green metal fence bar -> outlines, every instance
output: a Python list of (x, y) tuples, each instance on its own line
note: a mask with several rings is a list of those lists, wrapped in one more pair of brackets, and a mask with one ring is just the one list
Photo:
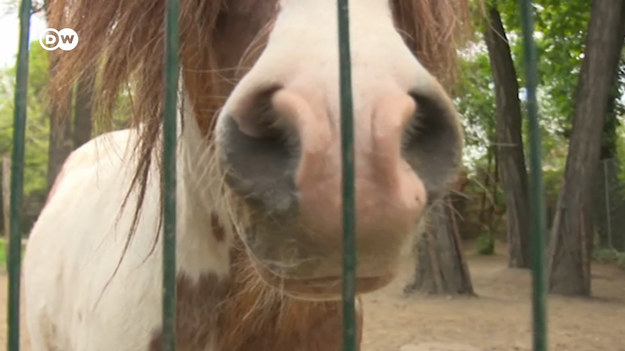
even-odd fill
[(20, 212), (22, 203), (25, 144), (25, 134), (27, 111), (28, 76), (29, 56), (29, 35), (31, 8), (31, 0), (23, 0), (20, 9), (20, 34), (18, 51), (14, 108), (14, 121), (11, 178), (10, 207), (10, 234), (8, 254), (8, 271), (9, 277), (8, 300), (8, 331), (7, 350), (12, 351), (19, 351), (20, 319), (19, 313), (20, 309), (21, 242), (22, 236), (20, 225)]
[(343, 278), (342, 287), (343, 309), (343, 327), (344, 351), (355, 351), (357, 346), (356, 339), (356, 324), (355, 301), (356, 284), (355, 279), (357, 258), (356, 254), (355, 189), (354, 180), (355, 176), (354, 161), (353, 101), (352, 97), (350, 44), (349, 33), (349, 9), (348, 0), (338, 0), (338, 25), (340, 65), (340, 92), (341, 116), (342, 173), (343, 217)]
[(163, 187), (163, 226), (164, 230), (163, 237), (163, 282), (162, 351), (176, 351), (176, 335), (175, 331), (176, 325), (176, 171), (177, 105), (179, 62), (178, 54), (179, 32), (178, 24), (179, 6), (179, 0), (168, 0), (166, 6), (165, 69), (164, 87), (165, 93), (163, 124), (163, 177), (162, 181)]
[(527, 108), (530, 130), (530, 164), (531, 172), (530, 176), (531, 182), (530, 196), (531, 216), (531, 262), (533, 277), (533, 343), (534, 351), (547, 351), (546, 290), (546, 276), (544, 271), (545, 257), (545, 217), (544, 190), (541, 161), (542, 153), (541, 149), (538, 108), (536, 92), (538, 83), (537, 54), (535, 42), (533, 37), (534, 29), (534, 24), (531, 0), (521, 0), (520, 5), (524, 42), (525, 68), (527, 96)]

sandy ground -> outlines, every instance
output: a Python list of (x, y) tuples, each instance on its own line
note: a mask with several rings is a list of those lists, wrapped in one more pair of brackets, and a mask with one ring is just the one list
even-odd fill
[[(365, 297), (365, 330), (363, 351), (394, 351), (406, 344), (434, 343), (451, 344), (458, 343), (472, 346), (481, 351), (532, 351), (531, 294), (531, 278), (528, 271), (506, 268), (506, 257), (499, 255), (487, 257), (469, 254), (468, 263), (477, 297), (462, 297), (402, 296), (402, 288), (410, 277), (413, 267), (406, 265), (404, 275), (387, 288)], [(549, 331), (548, 338), (551, 351), (625, 351), (625, 271), (612, 265), (593, 264), (592, 298), (583, 299), (552, 296), (548, 299)], [(441, 347), (423, 350), (451, 351), (457, 349)]]
[[(468, 261), (477, 297), (435, 297), (418, 295), (407, 297), (402, 295), (402, 287), (409, 279), (413, 268), (409, 261), (405, 263), (402, 275), (393, 283), (384, 289), (365, 297), (365, 329), (363, 351), (396, 351), (406, 344), (422, 345), (412, 348), (404, 346), (403, 350), (472, 351), (520, 351), (531, 350), (530, 277), (527, 271), (506, 269), (506, 258), (501, 255), (487, 257), (468, 255)], [(557, 297), (549, 297), (549, 342), (551, 351), (625, 351), (625, 271), (611, 265), (594, 264), (593, 269), (593, 298), (588, 299)], [(0, 273), (0, 315), (6, 316), (6, 275)], [(6, 320), (3, 316), (0, 321), (0, 350), (6, 347)], [(23, 337), (24, 351), (28, 351), (27, 339)], [(451, 344), (460, 344), (464, 346), (456, 348)]]

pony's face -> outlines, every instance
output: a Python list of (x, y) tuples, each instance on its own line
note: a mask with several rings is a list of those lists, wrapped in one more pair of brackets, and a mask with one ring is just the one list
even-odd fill
[[(266, 46), (256, 62), (231, 93), (218, 119), (216, 128), (219, 157), (229, 187), (245, 208), (248, 217), (241, 235), (260, 275), (269, 283), (296, 297), (307, 298), (335, 298), (339, 296), (342, 271), (342, 190), (337, 13), (336, 0), (282, 0)], [(353, 0), (350, 8), (352, 71), (354, 104), (356, 215), (358, 261), (357, 284), (359, 293), (370, 291), (386, 285), (396, 274), (399, 258), (429, 203), (442, 194), (459, 166), (462, 141), (457, 115), (448, 97), (437, 81), (415, 58), (398, 32), (388, 0)]]

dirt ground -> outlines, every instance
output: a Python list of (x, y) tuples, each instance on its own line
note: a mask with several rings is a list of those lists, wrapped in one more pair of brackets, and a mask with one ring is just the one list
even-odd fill
[[(400, 277), (388, 287), (365, 297), (365, 330), (363, 351), (397, 351), (402, 345), (411, 344), (432, 343), (469, 345), (480, 351), (532, 351), (531, 296), (531, 277), (528, 271), (506, 268), (507, 260), (502, 254), (488, 257), (469, 254), (467, 259), (475, 291), (478, 297), (436, 297), (419, 295), (407, 297), (402, 296), (402, 289), (412, 273), (412, 265), (405, 264), (404, 277)], [(592, 268), (592, 298), (585, 299), (550, 296), (548, 300), (549, 331), (548, 338), (551, 351), (625, 351), (625, 271), (612, 265), (594, 264)], [(423, 350), (451, 351), (451, 349), (443, 347)]]
[[(402, 287), (409, 279), (413, 268), (411, 262), (406, 262), (401, 276), (386, 288), (365, 297), (365, 327), (363, 351), (396, 351), (406, 344), (422, 345), (413, 348), (405, 347), (401, 350), (426, 350), (449, 351), (453, 350), (508, 351), (531, 351), (530, 276), (527, 271), (506, 269), (506, 257), (501, 254), (487, 257), (468, 254), (468, 262), (474, 286), (478, 297), (435, 297), (418, 295), (407, 297), (402, 295)], [(594, 264), (592, 271), (593, 298), (588, 299), (557, 297), (549, 297), (549, 342), (551, 351), (625, 351), (625, 271), (611, 265)], [(0, 320), (0, 349), (4, 349), (6, 342), (6, 274), (0, 274)], [(451, 344), (460, 344), (464, 347), (456, 348)], [(29, 351), (28, 344), (22, 350)]]

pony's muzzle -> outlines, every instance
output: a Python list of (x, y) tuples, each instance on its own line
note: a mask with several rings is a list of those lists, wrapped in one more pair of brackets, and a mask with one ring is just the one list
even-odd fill
[[(319, 291), (325, 282), (335, 282), (342, 274), (342, 214), (340, 124), (338, 116), (331, 114), (332, 108), (321, 108), (311, 105), (302, 93), (286, 89), (272, 89), (247, 100), (245, 108), (237, 110), (237, 114), (225, 114), (220, 136), (220, 155), (227, 182), (249, 210), (251, 223), (243, 239), (262, 273), (270, 282), (272, 274), (286, 290), (290, 286), (300, 293)], [(398, 260), (428, 201), (428, 191), (410, 159), (419, 153), (407, 155), (420, 141), (406, 143), (406, 138), (416, 138), (411, 126), (416, 115), (417, 101), (409, 94), (396, 91), (381, 93), (369, 109), (363, 109), (355, 118), (357, 247), (358, 251), (358, 276), (361, 280), (362, 290), (372, 290), (389, 281), (396, 271)], [(453, 138), (454, 132), (432, 130), (432, 133), (453, 136), (447, 141), (452, 147), (460, 143)], [(419, 165), (427, 165), (428, 159), (419, 158)], [(435, 123), (436, 128), (444, 128), (444, 123)], [(432, 164), (445, 164), (438, 160)]]

